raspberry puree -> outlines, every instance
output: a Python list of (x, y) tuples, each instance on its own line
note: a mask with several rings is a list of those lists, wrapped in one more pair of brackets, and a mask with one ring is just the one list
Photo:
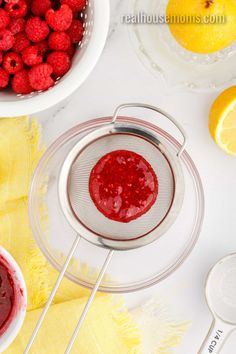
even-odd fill
[(13, 280), (9, 271), (3, 262), (1, 262), (1, 257), (0, 259), (0, 335), (4, 333), (4, 332), (7, 328), (9, 323), (11, 320), (13, 311), (15, 304), (15, 296), (14, 285)]
[(158, 182), (157, 177), (151, 165), (139, 154), (125, 150), (118, 150), (107, 154), (100, 159), (91, 171), (89, 182), (89, 187), (90, 195), (97, 209), (108, 218), (120, 222), (127, 223), (145, 214), (152, 206), (155, 202), (158, 194)]

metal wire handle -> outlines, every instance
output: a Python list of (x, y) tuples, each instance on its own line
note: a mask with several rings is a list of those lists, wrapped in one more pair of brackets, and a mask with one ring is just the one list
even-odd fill
[(177, 154), (177, 155), (179, 158), (185, 149), (187, 142), (187, 135), (183, 128), (181, 126), (176, 119), (163, 110), (156, 107), (148, 104), (138, 103), (126, 103), (128, 104), (123, 104), (118, 106), (115, 111), (112, 119), (112, 123), (115, 123), (119, 115), (120, 111), (126, 108), (142, 108), (154, 111), (162, 115), (172, 122), (175, 126), (180, 132), (183, 137), (184, 141), (180, 149)]
[(83, 311), (76, 327), (69, 343), (65, 352), (65, 354), (69, 354), (77, 337), (79, 333), (83, 323), (90, 308), (100, 285), (107, 268), (115, 251), (114, 250), (110, 250), (104, 263), (91, 294)]
[(66, 271), (73, 256), (75, 251), (76, 250), (81, 238), (79, 235), (77, 235), (68, 255), (61, 271), (53, 288), (45, 306), (36, 325), (32, 334), (29, 340), (26, 348), (24, 352), (24, 354), (28, 354), (34, 342), (42, 324), (47, 313), (53, 300), (56, 293), (61, 283)]
[[(53, 288), (45, 306), (36, 325), (32, 334), (29, 340), (26, 348), (23, 354), (28, 354), (34, 342), (43, 322), (48, 311), (51, 305), (57, 291), (62, 281), (71, 260), (76, 250), (81, 238), (78, 234), (71, 248), (61, 271)], [(69, 354), (85, 319), (88, 312), (92, 304), (94, 298), (97, 292), (102, 281), (104, 275), (114, 253), (114, 250), (110, 250), (101, 270), (93, 289), (89, 298), (80, 317), (79, 321), (73, 334), (66, 350), (65, 354)]]

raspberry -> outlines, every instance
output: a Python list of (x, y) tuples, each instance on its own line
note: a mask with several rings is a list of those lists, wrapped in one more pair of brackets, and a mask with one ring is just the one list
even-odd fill
[(12, 49), (14, 50), (12, 51), (19, 53), (23, 51), (26, 48), (30, 46), (30, 42), (25, 33), (26, 32), (20, 32), (15, 35), (15, 43)]
[(43, 56), (46, 54), (49, 48), (48, 49), (48, 44), (46, 40), (39, 42), (37, 42), (37, 45), (39, 52), (40, 55)]
[(79, 43), (83, 37), (84, 28), (83, 25), (80, 20), (75, 20), (77, 19), (73, 20), (71, 25), (67, 31), (67, 35), (68, 34), (70, 38), (72, 43)]
[(2, 68), (0, 68), (0, 88), (4, 88), (8, 85), (9, 79), (9, 74)]
[(58, 77), (60, 77), (62, 76), (69, 70), (70, 66), (70, 60), (69, 55), (64, 52), (56, 51), (51, 53), (50, 53), (47, 58), (47, 63), (51, 65), (53, 69), (53, 73)]
[(52, 72), (53, 74), (53, 69), (51, 65), (47, 63), (43, 63), (35, 66), (30, 69), (29, 74), (28, 73), (29, 77), (30, 84), (34, 89), (38, 91), (42, 91), (46, 90), (54, 85), (54, 81), (51, 77)]
[(48, 10), (46, 14), (46, 20), (48, 24), (53, 30), (58, 31), (63, 31), (67, 30), (70, 26), (72, 22), (72, 18), (73, 16), (72, 11), (69, 7), (68, 5), (62, 5), (59, 10), (54, 11), (53, 9)]
[(9, 3), (14, 4), (18, 3), (19, 0), (5, 0), (5, 3)]
[(47, 24), (44, 20), (43, 22), (39, 17), (32, 17), (26, 21), (26, 28), (25, 30), (29, 40), (30, 40), (33, 42), (39, 42), (43, 40), (47, 37), (49, 33), (49, 29)]
[(39, 49), (37, 45), (33, 46), (30, 46), (23, 51), (22, 56), (23, 61), (26, 65), (30, 66), (34, 66), (34, 65), (42, 63), (43, 59), (41, 55), (40, 54)]
[(51, 1), (49, 0), (33, 0), (31, 4), (31, 10), (34, 15), (41, 16), (45, 15), (48, 9), (49, 10), (51, 7)]
[(6, 28), (9, 24), (10, 23), (10, 19), (9, 15), (4, 9), (0, 8), (0, 30), (2, 30)]
[(14, 92), (18, 94), (28, 94), (32, 92), (33, 90), (33, 89), (30, 85), (28, 74), (28, 71), (26, 70), (21, 70), (21, 71), (15, 74), (11, 82), (11, 85)]
[(70, 48), (71, 44), (70, 37), (64, 32), (54, 32), (52, 33), (51, 33), (48, 40), (49, 48), (53, 50), (62, 51), (66, 51)]
[(74, 56), (75, 52), (75, 46), (73, 45), (71, 45), (67, 51), (66, 49), (66, 52), (68, 55), (70, 59)]
[(14, 35), (18, 33), (23, 31), (25, 27), (25, 20), (23, 18), (19, 18), (15, 19), (16, 18), (12, 18), (8, 27), (8, 28), (11, 32)]
[(10, 17), (15, 18), (22, 18), (27, 14), (28, 8), (27, 3), (23, 0), (19, 0), (17, 3), (13, 2), (8, 2), (5, 6), (5, 10), (9, 13)]
[(23, 64), (21, 56), (18, 54), (13, 52), (9, 52), (4, 56), (3, 63), (3, 67), (7, 73), (8, 72), (10, 74), (14, 74), (18, 72), (23, 69)]
[(88, 1), (84, 0), (61, 0), (61, 4), (67, 4), (72, 10), (74, 12), (82, 11), (86, 6), (86, 2)]
[(53, 86), (57, 80), (69, 71), (71, 64), (71, 60), (76, 50), (78, 44), (80, 45), (84, 32), (84, 27), (83, 22), (80, 17), (81, 11), (85, 10), (88, 0), (0, 0), (0, 89), (11, 85), (11, 89), (17, 94), (28, 94), (34, 91), (43, 91)]
[(0, 31), (0, 51), (6, 51), (12, 48), (14, 44), (15, 40), (13, 34), (8, 30), (5, 29)]

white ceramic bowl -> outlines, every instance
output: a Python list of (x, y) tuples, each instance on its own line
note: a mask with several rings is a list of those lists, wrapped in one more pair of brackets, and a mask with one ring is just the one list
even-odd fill
[(25, 317), (27, 304), (27, 292), (25, 282), (23, 276), (19, 267), (16, 262), (10, 254), (4, 249), (0, 246), (0, 255), (1, 261), (9, 270), (13, 279), (15, 295), (17, 299), (16, 304), (15, 304), (11, 321), (6, 328), (6, 330), (0, 337), (0, 353), (2, 353), (12, 342), (15, 338), (19, 332), (23, 323)]
[(42, 111), (58, 103), (66, 98), (71, 94), (83, 83), (95, 66), (103, 50), (106, 41), (109, 25), (109, 0), (89, 0), (85, 18), (85, 32), (80, 49), (78, 50), (73, 59), (72, 66), (68, 73), (62, 78), (58, 82), (54, 87), (44, 92), (27, 95), (24, 96), (5, 91), (0, 91), (0, 117), (9, 117), (30, 114)]

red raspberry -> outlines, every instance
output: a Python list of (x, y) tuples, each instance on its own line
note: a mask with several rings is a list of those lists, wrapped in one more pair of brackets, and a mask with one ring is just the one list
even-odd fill
[(69, 55), (64, 52), (56, 51), (50, 53), (47, 58), (47, 63), (48, 63), (52, 66), (53, 70), (53, 72), (57, 77), (61, 77), (62, 76), (69, 70), (70, 66), (70, 60)]
[(10, 23), (8, 27), (8, 28), (12, 33), (14, 35), (18, 33), (23, 31), (25, 27), (25, 20), (22, 18), (16, 18), (11, 19)]
[(29, 66), (34, 66), (34, 65), (42, 63), (43, 59), (41, 55), (40, 54), (39, 49), (37, 45), (33, 46), (31, 46), (25, 49), (22, 54), (22, 58), (24, 63)]
[(11, 85), (14, 92), (18, 94), (28, 94), (34, 91), (30, 84), (27, 70), (23, 70), (15, 74), (11, 82)]
[(5, 29), (0, 31), (0, 51), (6, 51), (12, 48), (14, 44), (15, 40), (13, 34), (8, 30)]
[(43, 56), (47, 53), (48, 49), (49, 49), (48, 44), (46, 40), (39, 42), (37, 42), (37, 45), (39, 52), (40, 55)]
[(54, 32), (52, 33), (51, 33), (48, 40), (49, 48), (53, 50), (62, 51), (66, 51), (70, 48), (71, 44), (70, 37), (64, 32)]
[(58, 31), (63, 31), (67, 30), (70, 26), (72, 22), (72, 18), (73, 16), (72, 11), (69, 7), (68, 5), (62, 5), (59, 10), (54, 11), (53, 9), (48, 10), (46, 14), (46, 20), (48, 24), (53, 30)]
[(2, 30), (6, 28), (9, 24), (10, 23), (10, 19), (9, 15), (4, 9), (0, 8), (0, 30)]
[(77, 19), (73, 20), (71, 25), (67, 31), (67, 35), (68, 34), (70, 38), (72, 43), (79, 43), (83, 37), (84, 29), (82, 22), (79, 20), (75, 20)]
[(4, 88), (8, 85), (9, 79), (9, 74), (2, 68), (0, 68), (0, 88)]
[(30, 69), (29, 74), (28, 73), (29, 77), (30, 84), (34, 89), (38, 91), (42, 91), (46, 90), (54, 85), (55, 81), (51, 78), (52, 72), (53, 74), (53, 69), (51, 65), (47, 63), (43, 63), (35, 66)]
[(18, 3), (19, 0), (5, 0), (5, 3), (9, 3), (14, 4)]
[(51, 1), (49, 0), (33, 0), (31, 4), (31, 10), (34, 15), (40, 16), (44, 16), (46, 13), (51, 7)]
[(20, 0), (16, 3), (12, 2), (8, 2), (5, 6), (5, 10), (9, 13), (10, 17), (15, 18), (22, 18), (27, 14), (28, 8), (27, 4), (24, 0)]
[(14, 52), (9, 52), (4, 56), (3, 63), (3, 67), (7, 73), (8, 72), (10, 74), (14, 74), (20, 71), (23, 67), (23, 63), (22, 59), (20, 55)]
[(30, 46), (30, 42), (25, 33), (26, 32), (20, 32), (15, 35), (15, 43), (13, 47), (13, 51), (19, 53), (23, 51), (25, 49)]
[(3, 57), (2, 52), (0, 52), (0, 65), (2, 63)]
[(26, 21), (26, 28), (25, 30), (29, 40), (30, 40), (33, 42), (39, 42), (43, 40), (47, 37), (49, 33), (49, 29), (47, 24), (44, 20), (43, 22), (39, 17), (32, 17)]
[(67, 4), (72, 10), (74, 12), (82, 11), (86, 6), (87, 1), (85, 0), (61, 0), (61, 4)]
[(70, 59), (74, 56), (75, 52), (75, 46), (73, 45), (71, 45), (67, 51), (66, 49), (66, 52), (69, 56)]

